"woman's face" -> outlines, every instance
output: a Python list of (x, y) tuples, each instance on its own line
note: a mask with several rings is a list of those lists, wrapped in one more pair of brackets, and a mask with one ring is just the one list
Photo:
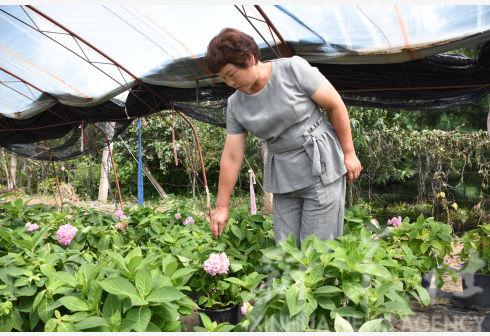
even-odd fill
[(238, 67), (228, 62), (217, 74), (222, 78), (226, 85), (238, 90), (245, 92), (250, 92), (250, 89), (258, 78), (258, 72), (255, 63), (252, 55), (248, 63), (249, 64), (248, 68), (244, 69)]

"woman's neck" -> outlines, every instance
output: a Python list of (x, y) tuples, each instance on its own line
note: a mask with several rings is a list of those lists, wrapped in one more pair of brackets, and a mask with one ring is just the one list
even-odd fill
[(272, 66), (271, 68), (271, 63), (269, 62), (264, 63), (259, 61), (256, 66), (258, 75), (256, 80), (250, 89), (252, 94), (259, 92), (267, 83), (270, 77)]

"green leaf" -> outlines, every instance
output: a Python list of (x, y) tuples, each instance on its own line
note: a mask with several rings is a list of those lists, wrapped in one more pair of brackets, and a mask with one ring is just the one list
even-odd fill
[(25, 269), (20, 267), (17, 267), (13, 265), (9, 265), (7, 268), (7, 274), (11, 276), (16, 277), (23, 275), (25, 271)]
[(341, 289), (335, 286), (323, 286), (318, 288), (312, 293), (315, 295), (321, 295), (337, 293), (342, 291)]
[(127, 267), (126, 266), (126, 262), (124, 258), (119, 254), (110, 250), (105, 250), (104, 252), (108, 254), (111, 258), (119, 264), (119, 266), (123, 271), (128, 272), (129, 272)]
[[(177, 269), (178, 267), (178, 263), (174, 257), (172, 255), (168, 254), (162, 260), (162, 269), (164, 273), (164, 274), (169, 276), (173, 274)], [(188, 268), (183, 268), (186, 269)]]
[[(15, 293), (15, 296), (19, 297), (24, 296), (31, 296), (35, 294), (36, 294), (38, 288), (35, 286), (27, 286), (19, 288)], [(1, 286), (0, 284), (0, 289), (2, 289)]]
[(12, 323), (13, 328), (14, 328), (19, 331), (22, 331), (23, 320), (18, 310), (14, 308), (14, 309), (11, 315)]
[(61, 286), (51, 291), (51, 293), (52, 295), (57, 294), (68, 294), (73, 292), (75, 288), (66, 286)]
[(53, 276), (54, 278), (61, 281), (66, 284), (70, 285), (72, 287), (76, 287), (77, 283), (77, 282), (74, 276), (73, 275), (66, 272), (57, 272), (53, 274)]
[(298, 288), (296, 284), (294, 284), (287, 290), (286, 295), (287, 306), (288, 308), (290, 317), (292, 317), (297, 314), (302, 310), (302, 308), (298, 303), (298, 298), (299, 292)]
[(149, 303), (143, 299), (139, 296), (137, 291), (130, 281), (124, 278), (120, 277), (114, 277), (116, 278), (107, 279), (99, 282), (100, 286), (106, 291), (111, 294), (124, 296), (130, 299), (133, 306), (145, 305)]
[(178, 300), (186, 296), (186, 295), (175, 288), (173, 287), (166, 286), (159, 288), (155, 289), (150, 293), (146, 299), (150, 302), (170, 302)]
[(231, 262), (230, 264), (230, 268), (232, 272), (237, 272), (243, 269), (243, 265), (241, 263), (235, 262)]
[(86, 318), (75, 324), (75, 329), (79, 331), (82, 330), (94, 328), (107, 325), (107, 323), (102, 317), (96, 316), (91, 316)]
[(382, 328), (382, 323), (384, 319), (380, 318), (382, 319), (377, 319), (365, 322), (359, 329), (358, 331), (361, 332), (372, 332), (383, 331)]
[(102, 311), (104, 318), (109, 324), (118, 325), (121, 323), (121, 303), (117, 296), (112, 294), (109, 294), (106, 299)]
[(409, 305), (407, 303), (403, 304), (401, 304), (398, 302), (390, 301), (383, 304), (384, 309), (389, 312), (393, 314), (408, 315), (413, 314), (413, 312)]
[(230, 277), (223, 280), (237, 285), (244, 288), (247, 288), (247, 283), (238, 278), (234, 277)]
[(123, 320), (122, 329), (131, 329), (138, 332), (144, 332), (149, 323), (151, 318), (151, 311), (149, 307), (145, 306), (141, 307), (135, 307), (129, 310)]
[(38, 314), (41, 320), (46, 323), (48, 319), (52, 317), (53, 316), (53, 312), (55, 308), (53, 306), (53, 299), (49, 298), (45, 295), (39, 304), (38, 308), (37, 309)]
[(269, 247), (271, 248), (262, 249), (261, 251), (265, 257), (271, 260), (273, 260), (280, 261), (284, 259), (284, 253), (281, 248), (275, 247)]
[(228, 332), (234, 329), (236, 327), (233, 325), (229, 324), (226, 322), (224, 323), (220, 323), (214, 331), (217, 332)]
[(361, 318), (365, 318), (365, 315), (362, 313), (356, 310), (355, 308), (347, 306), (348, 307), (340, 307), (336, 309), (332, 312), (331, 316), (335, 316), (335, 312), (336, 313), (342, 316), (347, 317)]
[(52, 277), (52, 274), (56, 272), (55, 269), (52, 264), (43, 264), (39, 267), (41, 272), (41, 273), (48, 277)]
[(141, 248), (139, 247), (133, 249), (126, 255), (125, 259), (128, 270), (132, 273), (133, 273), (140, 267), (144, 266), (143, 258), (141, 250)]
[(421, 302), (423, 305), (428, 306), (430, 303), (430, 297), (426, 289), (421, 286), (415, 286), (415, 289), (417, 292)]
[(41, 290), (36, 296), (33, 303), (32, 307), (32, 311), (37, 311), (35, 310), (39, 307), (38, 306), (44, 297), (46, 290)]
[(344, 282), (342, 285), (342, 289), (346, 296), (356, 304), (359, 304), (361, 300), (366, 294), (366, 289), (361, 285), (356, 283), (352, 283)]
[(68, 322), (62, 322), (62, 321), (58, 323), (58, 326), (57, 331), (62, 332), (72, 332), (76, 331), (75, 327), (72, 323)]
[(56, 328), (58, 323), (57, 319), (53, 318), (50, 318), (46, 323), (44, 327), (44, 331), (47, 332), (53, 332)]
[(136, 287), (138, 290), (141, 297), (145, 297), (151, 292), (152, 288), (152, 279), (151, 274), (147, 267), (144, 267), (142, 271), (137, 272), (136, 276), (135, 277), (135, 283)]
[(336, 306), (332, 299), (330, 299), (326, 297), (319, 297), (316, 299), (318, 304), (319, 305), (324, 309), (330, 310), (331, 311), (336, 309)]
[(97, 249), (99, 251), (105, 250), (109, 248), (110, 243), (111, 239), (111, 235), (105, 235), (99, 239)]
[(196, 269), (192, 268), (182, 268), (177, 270), (170, 276), (171, 280), (175, 280), (192, 274), (195, 273)]
[(89, 316), (89, 313), (87, 312), (78, 312), (71, 315), (63, 315), (61, 319), (64, 321), (66, 321), (74, 323), (78, 322), (84, 319)]
[(199, 313), (199, 315), (203, 324), (203, 325), (207, 331), (213, 331), (216, 329), (217, 325), (217, 323), (216, 322), (212, 322), (209, 317), (205, 314), (203, 313)]
[(336, 314), (334, 322), (334, 328), (336, 332), (352, 332), (354, 331), (350, 323), (341, 316), (342, 315)]
[(385, 279), (390, 280), (392, 277), (390, 271), (383, 266), (382, 265), (370, 263), (371, 264), (356, 264), (354, 267), (355, 270), (363, 274), (368, 274), (376, 276)]
[(88, 304), (84, 301), (77, 297), (71, 296), (67, 296), (59, 299), (58, 301), (63, 305), (70, 310), (75, 312), (80, 311), (87, 311), (90, 309), (89, 308)]

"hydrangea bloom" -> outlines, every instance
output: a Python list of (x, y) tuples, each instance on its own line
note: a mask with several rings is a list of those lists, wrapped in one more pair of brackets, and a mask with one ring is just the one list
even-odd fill
[(38, 230), (39, 230), (39, 225), (34, 223), (34, 224), (30, 222), (27, 222), (25, 226), (27, 232), (30, 233), (34, 232)]
[(175, 215), (175, 219), (178, 220), (179, 220), (183, 217), (182, 216), (180, 213), (176, 213)]
[(122, 231), (126, 230), (128, 226), (128, 223), (126, 222), (118, 222), (115, 226), (117, 230)]
[(240, 310), (243, 316), (244, 315), (245, 315), (252, 310), (252, 305), (247, 301), (246, 301), (241, 305)]
[(65, 224), (65, 225), (60, 226), (56, 234), (57, 235), (57, 239), (60, 244), (65, 246), (69, 245), (74, 238), (77, 232), (77, 228), (69, 224)]
[(195, 224), (193, 223), (195, 222), (193, 218), (193, 217), (190, 216), (188, 217), (183, 221), (183, 225)]
[(209, 274), (215, 276), (213, 275), (220, 274), (227, 274), (228, 272), (230, 263), (226, 253), (222, 252), (223, 253), (211, 253), (211, 254), (208, 259), (204, 262), (204, 270)]
[(387, 223), (388, 225), (392, 225), (393, 227), (397, 227), (401, 225), (402, 221), (402, 220), (401, 216), (397, 216), (399, 217), (394, 217), (388, 220)]
[(115, 211), (114, 214), (118, 219), (118, 220), (122, 220), (126, 219), (126, 215), (125, 215), (123, 210), (121, 209), (119, 209)]

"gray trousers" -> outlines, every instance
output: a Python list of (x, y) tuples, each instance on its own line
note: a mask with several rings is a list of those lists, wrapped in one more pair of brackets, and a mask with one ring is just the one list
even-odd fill
[(343, 235), (343, 224), (345, 204), (346, 182), (345, 175), (337, 180), (325, 186), (320, 182), (311, 186), (295, 191), (281, 194), (275, 193), (273, 196), (273, 221), (275, 241), (276, 243), (287, 238), (289, 234), (293, 234), (296, 240), (297, 245), (300, 246), (300, 242), (308, 235), (314, 234), (322, 240), (331, 240)]

